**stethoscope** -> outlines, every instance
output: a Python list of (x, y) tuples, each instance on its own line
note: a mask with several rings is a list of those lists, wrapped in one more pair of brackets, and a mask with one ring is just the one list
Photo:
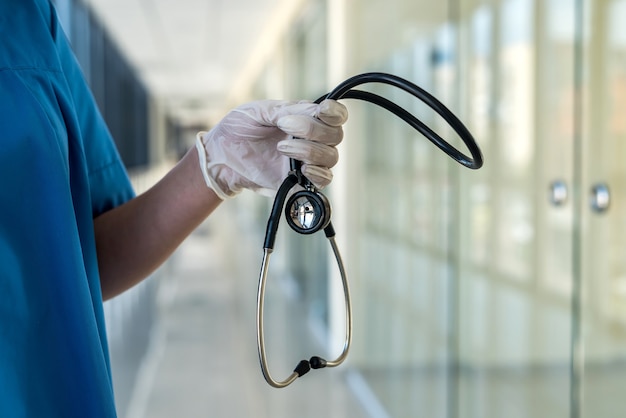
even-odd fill
[[(352, 339), (352, 311), (349, 287), (343, 262), (335, 240), (335, 231), (331, 222), (331, 208), (328, 200), (300, 171), (301, 162), (291, 159), (291, 171), (278, 189), (267, 225), (264, 243), (264, 251), (257, 293), (257, 345), (261, 369), (266, 382), (276, 388), (286, 387), (311, 370), (339, 366), (347, 357)], [(264, 309), (265, 293), (270, 257), (273, 250), (278, 227), (283, 210), (288, 224), (296, 232), (303, 234), (312, 234), (322, 229), (331, 245), (340, 273), (344, 295), (345, 313), (345, 339), (341, 353), (332, 361), (316, 356), (300, 361), (291, 374), (285, 380), (275, 380), (270, 373), (266, 356), (264, 333)], [(483, 164), (482, 154), (472, 135), (459, 119), (437, 99), (413, 83), (394, 75), (383, 73), (365, 73), (353, 77), (340, 84), (331, 92), (317, 99), (315, 104), (327, 99), (356, 99), (366, 101), (382, 107), (399, 117), (422, 134), (445, 153), (462, 165), (471, 169), (479, 169)], [(354, 87), (369, 83), (381, 83), (390, 85), (401, 89), (422, 101), (441, 116), (455, 131), (469, 150), (471, 158), (459, 151), (408, 111), (385, 98), (367, 91), (354, 90)], [(291, 195), (288, 194), (297, 184), (302, 188)]]

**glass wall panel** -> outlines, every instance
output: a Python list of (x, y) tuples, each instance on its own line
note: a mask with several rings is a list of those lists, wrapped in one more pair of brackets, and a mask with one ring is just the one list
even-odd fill
[[(346, 1), (350, 5), (349, 68), (355, 72), (386, 71), (408, 78), (437, 96), (465, 121), (484, 150), (486, 165), (476, 173), (457, 166), (419, 135), (382, 110), (363, 103), (350, 103), (349, 140), (359, 142), (348, 157), (358, 180), (344, 196), (333, 196), (333, 202), (352, 210), (349, 267), (360, 274), (352, 279), (355, 307), (355, 339), (349, 365), (369, 388), (368, 395), (390, 417), (619, 417), (626, 415), (626, 403), (618, 392), (626, 380), (626, 277), (624, 195), (626, 177), (625, 156), (626, 38), (621, 27), (626, 18), (626, 0), (451, 0), (443, 2), (402, 0), (389, 7), (383, 1)], [(291, 87), (296, 96), (312, 97), (329, 86), (322, 84), (324, 40), (323, 14), (293, 30), (293, 67), (299, 69)], [(448, 138), (449, 129), (423, 105), (386, 86), (371, 89), (398, 102)], [(327, 274), (318, 262), (324, 252), (293, 246), (289, 249), (304, 271)], [(320, 282), (308, 289), (307, 303), (325, 313), (326, 284)], [(304, 254), (313, 254), (309, 266), (301, 261)], [(591, 197), (595, 195), (597, 208), (591, 208)]]
[(624, 115), (626, 111), (626, 33), (623, 28), (626, 17), (626, 1), (622, 0), (585, 1), (584, 47), (582, 56), (584, 60), (584, 91), (585, 127), (582, 150), (582, 157), (584, 164), (581, 211), (583, 219), (581, 241), (582, 261), (580, 325), (581, 352), (584, 356), (581, 382), (580, 417), (622, 417), (626, 415), (626, 399), (621, 395), (626, 379), (626, 253), (626, 166), (623, 159), (626, 154), (626, 127)]
[(483, 149), (486, 163), (483, 169), (475, 173), (460, 172), (459, 239), (458, 404), (458, 417), (526, 417), (535, 416), (568, 417), (570, 412), (570, 304), (572, 275), (573, 213), (571, 198), (573, 149), (574, 41), (574, 2), (555, 0), (544, 1), (522, 0), (461, 0), (459, 50), (463, 52), (458, 64), (465, 112), (464, 117)]
[[(450, 162), (446, 156), (419, 134), (382, 109), (366, 104), (350, 104), (351, 109), (358, 108), (350, 122), (362, 124), (361, 184), (350, 206), (368, 208), (361, 212), (358, 234), (358, 270), (360, 274), (354, 297), (363, 308), (355, 320), (355, 332), (359, 347), (351, 361), (389, 416), (398, 417), (426, 416), (431, 417), (446, 417), (449, 413), (451, 397), (449, 376), (452, 296), (454, 291), (450, 258)], [(397, 1), (394, 8), (377, 1), (362, 1), (354, 10), (361, 36), (355, 40), (362, 71), (385, 71), (411, 80), (448, 103), (454, 92), (454, 28), (448, 24), (448, 2), (416, 1)], [(411, 111), (444, 136), (447, 132), (443, 123), (425, 106), (402, 92), (385, 86), (377, 86), (368, 89), (389, 98)]]

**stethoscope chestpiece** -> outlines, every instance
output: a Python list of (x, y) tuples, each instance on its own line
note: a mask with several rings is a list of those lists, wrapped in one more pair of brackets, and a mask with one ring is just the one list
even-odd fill
[(330, 221), (331, 215), (331, 209), (329, 201), (323, 194), (313, 190), (302, 190), (295, 193), (289, 198), (285, 207), (285, 215), (288, 225), (295, 231), (302, 234), (312, 234), (327, 227)]

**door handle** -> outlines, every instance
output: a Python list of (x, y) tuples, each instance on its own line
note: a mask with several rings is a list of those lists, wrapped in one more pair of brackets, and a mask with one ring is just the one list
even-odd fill
[(591, 189), (590, 203), (591, 209), (595, 212), (600, 214), (605, 212), (609, 209), (611, 202), (611, 198), (609, 186), (605, 183), (601, 182), (593, 185)]
[(557, 207), (562, 206), (567, 202), (568, 196), (568, 191), (567, 184), (562, 180), (555, 180), (550, 183), (549, 188), (549, 200), (552, 205)]

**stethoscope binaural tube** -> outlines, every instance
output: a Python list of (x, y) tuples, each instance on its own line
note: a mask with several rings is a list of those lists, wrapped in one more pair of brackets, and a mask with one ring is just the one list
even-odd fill
[(264, 311), (265, 291), (271, 254), (273, 250), (279, 222), (283, 207), (288, 193), (299, 181), (299, 176), (293, 173), (284, 180), (277, 193), (267, 227), (264, 248), (264, 252), (257, 294), (257, 347), (262, 373), (267, 383), (276, 388), (282, 388), (289, 385), (312, 369), (316, 369), (339, 366), (347, 357), (352, 339), (352, 312), (349, 286), (343, 262), (335, 241), (335, 232), (330, 220), (322, 224), (324, 232), (330, 243), (339, 269), (343, 288), (346, 317), (345, 322), (346, 331), (344, 344), (341, 352), (335, 359), (330, 361), (316, 355), (307, 360), (301, 360), (290, 375), (285, 380), (275, 380), (270, 373), (265, 348), (264, 323)]
[[(360, 74), (352, 77), (339, 84), (334, 90), (316, 100), (317, 104), (325, 99), (339, 100), (344, 99), (356, 99), (372, 103), (393, 113), (423, 135), (436, 146), (460, 164), (471, 169), (480, 169), (483, 164), (483, 158), (480, 149), (472, 135), (462, 122), (441, 102), (422, 88), (407, 80), (391, 74), (376, 72)], [(369, 92), (353, 89), (357, 86), (371, 83), (380, 83), (390, 85), (403, 90), (424, 103), (442, 117), (459, 136), (470, 152), (471, 158), (467, 156), (454, 147), (421, 121), (403, 108), (385, 98)]]
[[(284, 181), (277, 192), (267, 226), (264, 244), (264, 251), (257, 294), (257, 345), (261, 368), (266, 381), (275, 388), (282, 388), (289, 385), (312, 369), (338, 366), (345, 360), (348, 354), (352, 338), (352, 313), (350, 293), (345, 268), (335, 241), (335, 232), (330, 219), (330, 206), (327, 200), (300, 171), (300, 162), (292, 159), (290, 173)], [(283, 208), (289, 225), (297, 232), (304, 234), (311, 234), (323, 229), (331, 245), (341, 275), (346, 313), (346, 334), (343, 349), (336, 359), (329, 361), (317, 356), (312, 357), (308, 360), (301, 360), (290, 375), (285, 380), (275, 380), (269, 371), (265, 348), (264, 323), (264, 303), (269, 264)], [(471, 169), (479, 169), (483, 164), (483, 158), (479, 147), (470, 132), (450, 110), (434, 97), (413, 83), (396, 76), (384, 73), (365, 73), (353, 77), (340, 84), (332, 91), (316, 100), (317, 104), (326, 99), (357, 99), (372, 103), (394, 114), (421, 133), (436, 146), (460, 164)], [(355, 90), (354, 87), (369, 83), (381, 83), (393, 86), (401, 89), (423, 102), (441, 116), (459, 136), (468, 149), (470, 156), (464, 154), (449, 143), (421, 121), (403, 108), (383, 97), (366, 91)], [(287, 199), (290, 192), (298, 184), (304, 189), (296, 192)]]

